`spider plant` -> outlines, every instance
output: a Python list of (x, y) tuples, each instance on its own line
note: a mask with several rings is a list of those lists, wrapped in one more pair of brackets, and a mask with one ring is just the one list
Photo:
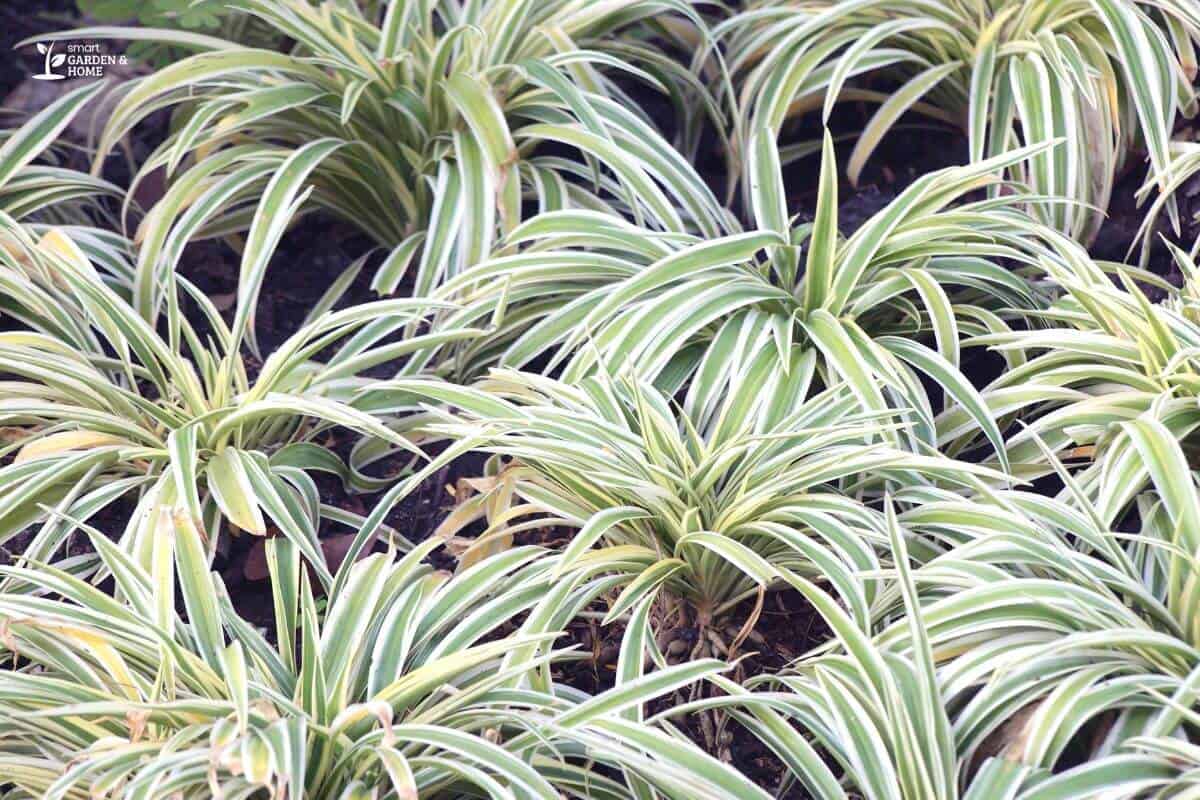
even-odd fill
[(838, 236), (836, 167), (830, 138), (826, 136), (816, 221), (794, 225), (787, 215), (783, 183), (773, 139), (764, 131), (756, 139), (752, 156), (754, 229), (717, 238), (662, 236), (617, 219), (571, 210), (541, 215), (513, 231), (499, 255), (447, 282), (437, 296), (463, 305), (463, 311), (442, 315), (451, 325), (492, 326), (489, 336), (450, 347), (457, 372), (469, 375), (496, 361), (505, 367), (538, 368), (572, 382), (594, 372), (631, 370), (670, 393), (698, 374), (710, 353), (742, 347), (747, 361), (771, 357), (779, 370), (811, 353), (821, 384), (851, 386), (864, 412), (898, 411), (910, 427), (889, 435), (913, 450), (936, 445), (932, 403), (918, 376), (927, 376), (951, 405), (965, 409), (999, 450), (1000, 432), (959, 368), (959, 337), (1007, 329), (999, 317), (1010, 309), (1036, 309), (1045, 302), (1022, 274), (1031, 263), (1080, 257), (1071, 243), (1018, 211), (1018, 194), (971, 200), (970, 193), (993, 183), (996, 170), (1040, 153), (1039, 147), (1018, 150), (975, 165), (928, 173), (847, 238)]
[[(1187, 772), (1195, 747), (1200, 658), (1194, 573), (1200, 492), (1173, 436), (1160, 422), (1147, 417), (1121, 426), (1136, 450), (1110, 488), (1129, 483), (1139, 495), (1117, 514), (1089, 499), (1061, 464), (1056, 464), (1067, 488), (1060, 500), (1022, 491), (990, 491), (970, 498), (936, 489), (920, 490), (922, 501), (897, 514), (885, 506), (886, 527), (894, 556), (895, 573), (863, 574), (863, 580), (896, 579), (877, 590), (871, 621), (863, 626), (830, 596), (804, 578), (780, 568), (778, 575), (804, 594), (832, 628), (836, 638), (777, 675), (762, 675), (741, 686), (716, 678), (728, 695), (676, 707), (661, 716), (722, 708), (775, 751), (795, 779), (815, 798), (843, 798), (854, 792), (875, 798), (1010, 798), (1183, 797), (1192, 782)], [(1114, 529), (1127, 513), (1141, 528), (1123, 535)]]
[[(207, 570), (202, 537), (184, 515), (158, 543), (161, 554), (153, 570), (142, 569), (99, 531), (86, 529), (116, 584), (111, 595), (50, 565), (1, 569), (12, 587), (0, 594), (1, 651), (16, 661), (0, 672), (0, 762), (9, 797), (68, 798), (82, 796), (336, 798), (376, 797), (617, 798), (632, 796), (626, 780), (669, 798), (769, 797), (736, 772), (664, 729), (632, 724), (626, 716), (654, 698), (725, 669), (721, 662), (705, 661), (643, 674), (593, 698), (538, 677), (570, 654), (552, 647), (558, 627), (609, 583), (606, 579), (554, 581), (552, 563), (538, 548), (516, 548), (451, 579), (422, 561), (440, 542), (430, 539), (399, 560), (392, 549), (342, 564), (337, 580), (341, 590), (322, 598), (315, 594), (295, 543), (277, 537), (266, 544), (274, 611), (272, 640), (237, 616), (221, 579)], [(178, 582), (187, 617), (174, 608), (171, 584)]]
[[(420, 352), (469, 331), (392, 335), (426, 316), (432, 304), (423, 300), (384, 300), (330, 312), (341, 287), (336, 282), (301, 328), (261, 363), (243, 350), (263, 269), (286, 220), (273, 205), (288, 206), (288, 193), (268, 192), (248, 238), (234, 322), (228, 325), (207, 297), (173, 273), (162, 330), (151, 327), (132, 307), (128, 293), (108, 284), (67, 232), (53, 228), (36, 240), (18, 225), (5, 230), (9, 247), (0, 253), (0, 310), (20, 325), (0, 333), (0, 358), (9, 377), (0, 384), (0, 422), (8, 428), (4, 453), (14, 458), (0, 470), (0, 542), (40, 519), (56, 504), (110, 502), (123, 494), (136, 493), (141, 504), (128, 533), (130, 547), (143, 554), (151, 544), (158, 515), (152, 509), (180, 502), (214, 547), (223, 521), (238, 529), (264, 535), (268, 518), (289, 536), (309, 544), (306, 554), (319, 560), (295, 498), (318, 496), (304, 469), (336, 471), (351, 490), (378, 489), (388, 481), (364, 475), (353, 457), (350, 466), (316, 441), (335, 425), (419, 454), (419, 449), (371, 415), (354, 407), (360, 372), (384, 362), (407, 358), (402, 372), (422, 370)], [(62, 539), (62, 526), (49, 525), (30, 551), (44, 559)], [(199, 309), (193, 318), (182, 313), (188, 299)], [(286, 168), (273, 186), (279, 187), (290, 175)]]
[[(1200, 659), (1194, 574), (1198, 544), (1193, 523), (1200, 499), (1194, 478), (1173, 435), (1162, 423), (1147, 416), (1120, 426), (1133, 451), (1114, 460), (1105, 491), (1094, 502), (1062, 471), (1075, 507), (1066, 516), (1042, 497), (1023, 502), (1032, 523), (1004, 537), (986, 534), (926, 568), (939, 571), (929, 585), (946, 584), (939, 576), (953, 574), (964, 595), (943, 600), (930, 608), (945, 609), (957, 602), (953, 615), (964, 622), (984, 608), (1002, 605), (961, 571), (1017, 572), (1021, 579), (1009, 585), (1027, 599), (994, 616), (1008, 616), (961, 672), (987, 678), (982, 688), (964, 707), (958, 723), (962, 740), (975, 749), (999, 720), (1026, 706), (1032, 711), (1013, 724), (1011, 755), (1044, 772), (1054, 766), (1068, 744), (1084, 748), (1083, 764), (1028, 791), (1032, 797), (1085, 796), (1102, 788), (1122, 786), (1129, 795), (1173, 797), (1187, 786), (1186, 759), (1194, 741), (1196, 686)], [(1140, 494), (1124, 507), (1109, 498), (1126, 498), (1129, 487)], [(1134, 534), (1113, 533), (1116, 523), (1139, 526)], [(1013, 653), (1017, 660), (1004, 667), (1002, 649)], [(1059, 610), (1082, 609), (1082, 613), (1060, 616)], [(1087, 724), (1100, 725), (1098, 734), (1089, 735)], [(948, 635), (955, 625), (943, 614)], [(1081, 544), (1073, 549), (1064, 533)]]
[[(313, 152), (312, 203), (346, 218), (390, 251), (373, 284), (381, 293), (392, 293), (415, 261), (414, 294), (425, 294), (444, 279), (487, 255), (496, 236), (516, 228), (529, 208), (586, 207), (623, 212), (652, 226), (675, 230), (689, 225), (715, 235), (728, 216), (685, 160), (625, 95), (620, 83), (633, 79), (663, 93), (678, 110), (685, 139), (694, 138), (690, 115), (712, 104), (700, 82), (662, 50), (704, 35), (688, 3), (627, 0), (599, 5), (575, 0), (489, 4), (453, 2), (311, 3), (306, 0), (235, 0), (232, 8), (254, 15), (296, 43), (288, 53), (249, 48), (207, 36), (187, 40), (201, 52), (135, 82), (118, 102), (97, 148), (97, 169), (120, 138), (150, 113), (175, 106), (173, 130), (143, 164), (135, 181), (164, 168), (174, 183), (141, 229), (137, 309), (149, 319), (155, 313), (154, 286), (171, 267), (155, 223), (192, 212), (178, 236), (226, 236), (246, 228), (246, 204), (258, 195), (280, 162), (318, 139), (331, 145)], [(72, 38), (125, 35), (119, 27), (66, 32)]]
[[(107, 181), (54, 164), (54, 144), (69, 124), (104, 87), (100, 82), (75, 88), (52, 102), (16, 129), (0, 132), (0, 218), (4, 219), (6, 227), (19, 224), (32, 233), (43, 232), (52, 224), (66, 228), (102, 270), (107, 280), (128, 283), (132, 270), (127, 245), (123, 237), (111, 232), (112, 214), (105, 206), (105, 201), (121, 199), (124, 194), (120, 188)], [(9, 237), (0, 238), (0, 249), (11, 249)]]
[[(1007, 442), (1008, 459), (1015, 473), (1028, 479), (1051, 472), (1042, 444), (1052, 453), (1095, 462), (1095, 467), (1080, 481), (1087, 485), (1115, 463), (1102, 455), (1112, 438), (1112, 423), (1128, 420), (1148, 412), (1164, 422), (1181, 440), (1188, 441), (1200, 420), (1195, 404), (1198, 391), (1196, 349), (1200, 342), (1200, 274), (1189, 255), (1172, 246), (1175, 259), (1185, 278), (1180, 290), (1149, 272), (1130, 267), (1095, 263), (1085, 259), (1043, 265), (1063, 295), (1047, 309), (1028, 316), (1053, 322), (1048, 328), (999, 331), (972, 338), (964, 346), (984, 346), (1019, 357), (1019, 364), (997, 378), (982, 391), (985, 401), (996, 416), (1021, 415), (1023, 426)], [(958, 409), (949, 410), (937, 423), (950, 452), (972, 436), (967, 432), (973, 425)], [(1139, 284), (1148, 285), (1165, 296), (1161, 301), (1152, 303)]]
[(777, 134), (790, 117), (819, 107), (826, 122), (840, 101), (865, 101), (879, 106), (859, 137), (847, 169), (854, 182), (877, 144), (908, 110), (967, 133), (969, 160), (974, 163), (1023, 143), (1063, 138), (1063, 147), (1042, 153), (1025, 164), (1008, 165), (1010, 175), (1036, 192), (1067, 200), (1036, 210), (1044, 222), (1085, 243), (1094, 237), (1107, 207), (1116, 175), (1139, 149), (1149, 153), (1153, 181), (1162, 189), (1172, 179), (1168, 142), (1178, 112), (1195, 112), (1196, 41), (1200, 41), (1200, 12), (1189, 0), (1075, 0), (1047, 5), (1036, 0), (1002, 0), (985, 4), (902, 0), (807, 0), (756, 3), (713, 32), (726, 46), (728, 64), (740, 88), (736, 104), (742, 111), (743, 137), (764, 125)]
[[(1146, 211), (1137, 237), (1141, 242), (1141, 261), (1143, 265), (1148, 261), (1155, 226), (1163, 210), (1178, 192), (1190, 183), (1195, 182), (1200, 172), (1200, 141), (1179, 139), (1170, 142), (1170, 154), (1172, 158), (1169, 183), (1154, 198)], [(1185, 221), (1176, 219), (1173, 234), (1182, 247), (1186, 247), (1186, 241), (1180, 238), (1182, 223), (1193, 227), (1200, 224), (1200, 217)], [(1140, 202), (1151, 195), (1155, 187), (1150, 180), (1139, 191), (1138, 198)], [(1189, 256), (1193, 261), (1200, 255), (1200, 237), (1190, 247)]]
[[(1024, 492), (1001, 492), (969, 502), (949, 497), (906, 512), (901, 519), (913, 535), (942, 540), (948, 550), (915, 572), (924, 602), (922, 614), (936, 660), (944, 663), (938, 674), (951, 712), (962, 778), (994, 756), (991, 795), (1027, 798), (1119, 796), (1176, 796), (1188, 783), (1184, 764), (1193, 744), (1200, 656), (1195, 569), (1200, 491), (1173, 432), (1149, 414), (1117, 426), (1129, 450), (1111, 454), (1103, 485), (1093, 498), (1058, 461), (1054, 464), (1065, 487), (1059, 501)], [(889, 650), (906, 649), (914, 641), (899, 620), (878, 635), (877, 643)], [(887, 616), (888, 599), (881, 597), (880, 614)], [(1083, 764), (1062, 772), (1062, 761)]]
[[(922, 617), (903, 535), (890, 502), (885, 503), (885, 528), (894, 553), (907, 614), (903, 622), (912, 639), (908, 651), (882, 648), (833, 598), (811, 582), (781, 566), (775, 568), (778, 577), (802, 593), (831, 627), (835, 638), (818, 653), (802, 659), (784, 674), (753, 677), (743, 685), (718, 677), (714, 679), (726, 695), (675, 706), (654, 719), (710, 709), (722, 709), (766, 744), (782, 760), (785, 770), (779, 793), (797, 782), (808, 796), (825, 800), (866, 797), (890, 800), (945, 800), (959, 797), (956, 782), (957, 752), (931, 645)], [(995, 798), (1001, 794), (969, 794), (968, 798)]]
[[(644, 598), (660, 593), (664, 596), (663, 626), (671, 621), (701, 630), (695, 654), (728, 652), (750, 633), (759, 609), (752, 610), (739, 633), (736, 607), (780, 586), (769, 570), (784, 567), (815, 580), (828, 581), (856, 619), (867, 621), (874, 592), (854, 576), (877, 570), (887, 547), (880, 514), (867, 504), (889, 486), (967, 485), (1004, 476), (977, 467), (894, 449), (882, 440), (890, 420), (858, 412), (852, 391), (843, 386), (807, 398), (815, 360), (804, 356), (786, 373), (774, 370), (772, 360), (732, 348), (701, 367), (712, 382), (694, 384), (679, 410), (659, 389), (630, 379), (587, 378), (575, 386), (518, 372), (497, 371), (473, 388), (416, 378), (379, 383), (363, 396), (367, 408), (421, 395), (459, 409), (443, 423), (422, 422), (422, 432), (458, 440), (469, 436), (503, 461), (492, 469), (498, 484), (475, 501), (480, 506), (508, 497), (507, 506), (490, 514), (490, 525), (473, 546), (485, 549), (530, 528), (575, 528), (557, 572), (604, 569), (625, 577), (627, 585), (610, 606), (606, 619), (615, 620)], [(465, 514), (441, 532), (448, 535), (472, 519)]]

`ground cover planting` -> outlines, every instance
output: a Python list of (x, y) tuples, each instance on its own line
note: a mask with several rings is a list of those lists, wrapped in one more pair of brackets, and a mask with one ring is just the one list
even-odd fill
[(0, 124), (0, 798), (466, 799), (1179, 800), (1200, 796), (1200, 91), (1200, 7), (1188, 0), (750, 0), (730, 4), (669, 0), (52, 0), (0, 10), (6, 33)]

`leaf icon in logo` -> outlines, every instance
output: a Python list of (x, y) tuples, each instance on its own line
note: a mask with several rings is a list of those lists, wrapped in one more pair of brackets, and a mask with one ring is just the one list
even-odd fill
[(52, 72), (53, 68), (65, 63), (66, 58), (66, 54), (53, 54), (53, 44), (48, 45), (41, 43), (36, 43), (38, 51), (44, 55), (44, 62), (42, 72), (31, 76), (36, 80), (46, 81), (63, 80), (65, 76)]

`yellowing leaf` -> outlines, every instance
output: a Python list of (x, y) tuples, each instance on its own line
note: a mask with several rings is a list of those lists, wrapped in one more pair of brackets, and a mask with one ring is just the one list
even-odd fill
[(84, 253), (72, 239), (63, 231), (57, 228), (52, 228), (42, 237), (37, 246), (38, 250), (63, 262), (91, 277), (100, 280), (99, 276)]
[(103, 446), (123, 444), (124, 440), (113, 435), (90, 431), (65, 431), (36, 439), (22, 447), (14, 459), (14, 463), (20, 463), (73, 450), (80, 450)]
[(236, 526), (256, 535), (265, 535), (265, 522), (256, 496), (242, 463), (233, 450), (227, 449), (213, 458), (209, 463), (206, 472), (209, 486), (212, 491), (213, 496), (224, 515)]

